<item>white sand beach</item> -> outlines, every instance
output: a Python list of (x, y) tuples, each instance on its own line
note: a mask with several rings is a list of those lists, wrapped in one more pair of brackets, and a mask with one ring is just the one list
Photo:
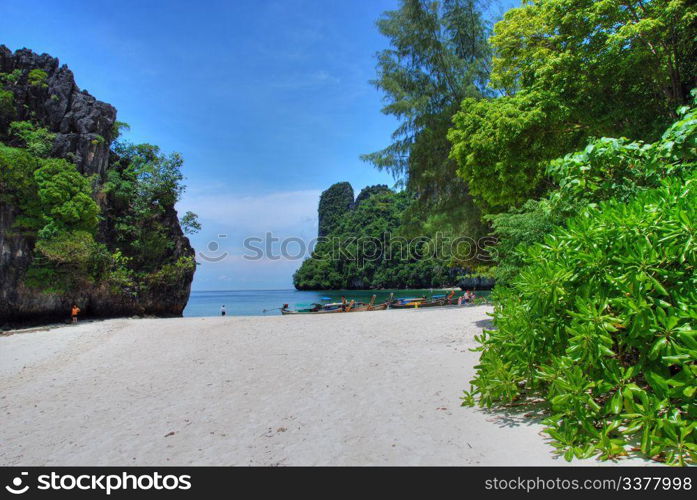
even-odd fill
[(525, 410), (491, 412), (459, 406), (462, 389), (467, 387), (479, 354), (468, 351), (487, 319), (488, 306), (453, 309), (372, 312), (313, 316), (150, 319), (122, 319), (94, 322), (0, 337), (0, 416), (0, 465), (565, 465), (545, 439), (538, 420), (524, 416)]

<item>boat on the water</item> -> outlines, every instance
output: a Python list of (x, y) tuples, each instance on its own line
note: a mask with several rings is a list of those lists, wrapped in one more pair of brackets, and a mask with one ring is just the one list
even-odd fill
[[(336, 313), (345, 312), (340, 309), (336, 309), (324, 310), (320, 308), (309, 308), (293, 310), (289, 309), (287, 304), (283, 304), (285, 305), (280, 309), (282, 315), (308, 314), (321, 314)], [(317, 304), (317, 305), (321, 306), (321, 304)]]
[(318, 314), (371, 311), (387, 309), (393, 300), (393, 294), (391, 294), (389, 299), (384, 303), (375, 305), (374, 302), (377, 296), (373, 295), (369, 303), (357, 302), (354, 300), (348, 301), (344, 300), (341, 302), (325, 304), (314, 303), (310, 307), (293, 310), (289, 309), (288, 304), (284, 304), (281, 310), (281, 315), (302, 314)]
[(390, 305), (390, 308), (397, 309), (410, 309), (426, 307), (432, 307), (449, 305), (455, 303), (453, 298), (456, 292), (453, 289), (446, 297), (445, 295), (433, 296), (429, 299), (422, 297), (416, 298), (400, 299), (396, 302)]
[(448, 295), (434, 295), (429, 298), (421, 297), (394, 298), (394, 294), (391, 294), (388, 300), (381, 304), (374, 304), (376, 296), (374, 294), (369, 303), (355, 302), (354, 300), (323, 304), (316, 303), (309, 307), (293, 310), (289, 309), (288, 304), (284, 304), (281, 310), (282, 315), (299, 314), (319, 314), (372, 311), (391, 309), (412, 309), (461, 305), (465, 305), (472, 300), (462, 300), (466, 296), (459, 297), (455, 297), (455, 290), (451, 290)]

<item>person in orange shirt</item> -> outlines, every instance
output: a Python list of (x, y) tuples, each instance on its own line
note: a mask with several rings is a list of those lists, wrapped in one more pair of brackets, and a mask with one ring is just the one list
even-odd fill
[(77, 323), (78, 319), (78, 315), (80, 311), (80, 308), (75, 304), (74, 303), (71, 309), (71, 313), (72, 321), (73, 323)]

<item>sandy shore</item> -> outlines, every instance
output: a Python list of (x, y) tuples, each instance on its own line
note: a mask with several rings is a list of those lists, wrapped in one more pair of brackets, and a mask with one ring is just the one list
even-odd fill
[(0, 399), (0, 465), (416, 465), (565, 465), (546, 443), (539, 422), (518, 412), (493, 412), (459, 407), (459, 398), (472, 373), (478, 355), (468, 351), (487, 318), (488, 306), (443, 310), (394, 311), (316, 316), (109, 320), (0, 337), (0, 376), (3, 384)]

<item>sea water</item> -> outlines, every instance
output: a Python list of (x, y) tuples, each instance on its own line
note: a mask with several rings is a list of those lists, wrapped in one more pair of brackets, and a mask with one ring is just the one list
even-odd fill
[[(383, 290), (342, 290), (320, 291), (301, 291), (290, 289), (288, 290), (244, 290), (222, 291), (192, 291), (187, 306), (184, 311), (184, 317), (200, 317), (220, 315), (220, 307), (224, 305), (228, 315), (242, 315), (246, 316), (269, 315), (280, 315), (280, 309), (284, 304), (288, 304), (290, 309), (302, 308), (307, 307), (314, 303), (321, 303), (340, 302), (343, 295), (348, 301), (353, 300), (368, 303), (372, 295), (376, 295), (375, 305), (387, 300), (392, 292), (396, 298), (417, 297), (429, 297), (433, 295), (447, 295), (450, 291), (437, 289)], [(476, 295), (480, 297), (489, 295), (489, 291), (476, 291)], [(461, 291), (456, 294), (461, 295)]]

